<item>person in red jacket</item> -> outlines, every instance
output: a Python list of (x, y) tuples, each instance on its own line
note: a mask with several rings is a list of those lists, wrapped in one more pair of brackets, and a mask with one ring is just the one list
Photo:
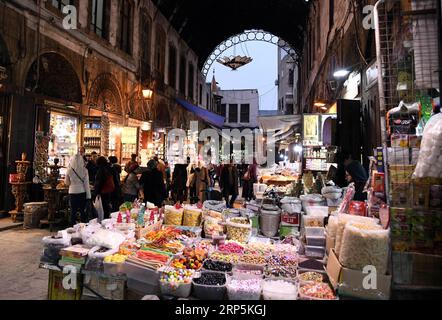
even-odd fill
[(104, 215), (104, 219), (108, 219), (110, 217), (111, 205), (111, 196), (115, 190), (115, 186), (113, 173), (110, 164), (105, 157), (99, 157), (97, 160), (97, 165), (98, 169), (95, 182), (95, 191), (96, 195), (101, 197), (103, 207)]

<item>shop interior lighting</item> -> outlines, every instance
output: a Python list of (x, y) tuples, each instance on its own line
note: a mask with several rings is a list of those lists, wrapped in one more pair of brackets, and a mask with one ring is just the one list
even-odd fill
[(296, 145), (294, 148), (294, 152), (299, 153), (301, 153), (303, 151), (303, 147), (299, 145)]

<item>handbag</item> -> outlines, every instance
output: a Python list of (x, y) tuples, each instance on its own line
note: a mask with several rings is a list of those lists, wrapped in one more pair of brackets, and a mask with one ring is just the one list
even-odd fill
[(96, 211), (98, 219), (98, 223), (99, 222), (103, 221), (104, 217), (104, 211), (102, 201), (100, 195), (97, 195), (95, 200), (94, 203), (94, 207)]
[(250, 180), (250, 175), (249, 170), (247, 170), (243, 177), (243, 180), (248, 181)]

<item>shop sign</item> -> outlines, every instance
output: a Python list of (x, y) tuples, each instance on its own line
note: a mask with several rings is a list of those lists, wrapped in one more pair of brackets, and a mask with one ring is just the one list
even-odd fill
[(374, 85), (378, 80), (378, 76), (379, 72), (377, 63), (373, 63), (366, 71), (366, 87), (367, 89)]
[(310, 144), (318, 143), (319, 141), (319, 130), (320, 132), (319, 123), (319, 115), (304, 115), (304, 141), (309, 143)]

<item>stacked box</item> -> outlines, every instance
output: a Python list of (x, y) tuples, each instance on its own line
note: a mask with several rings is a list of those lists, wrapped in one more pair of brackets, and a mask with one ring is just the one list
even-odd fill
[(413, 210), (409, 208), (390, 208), (391, 218), (391, 234), (392, 244), (393, 250), (398, 251), (408, 251), (410, 247), (410, 244), (412, 232), (412, 226)]

